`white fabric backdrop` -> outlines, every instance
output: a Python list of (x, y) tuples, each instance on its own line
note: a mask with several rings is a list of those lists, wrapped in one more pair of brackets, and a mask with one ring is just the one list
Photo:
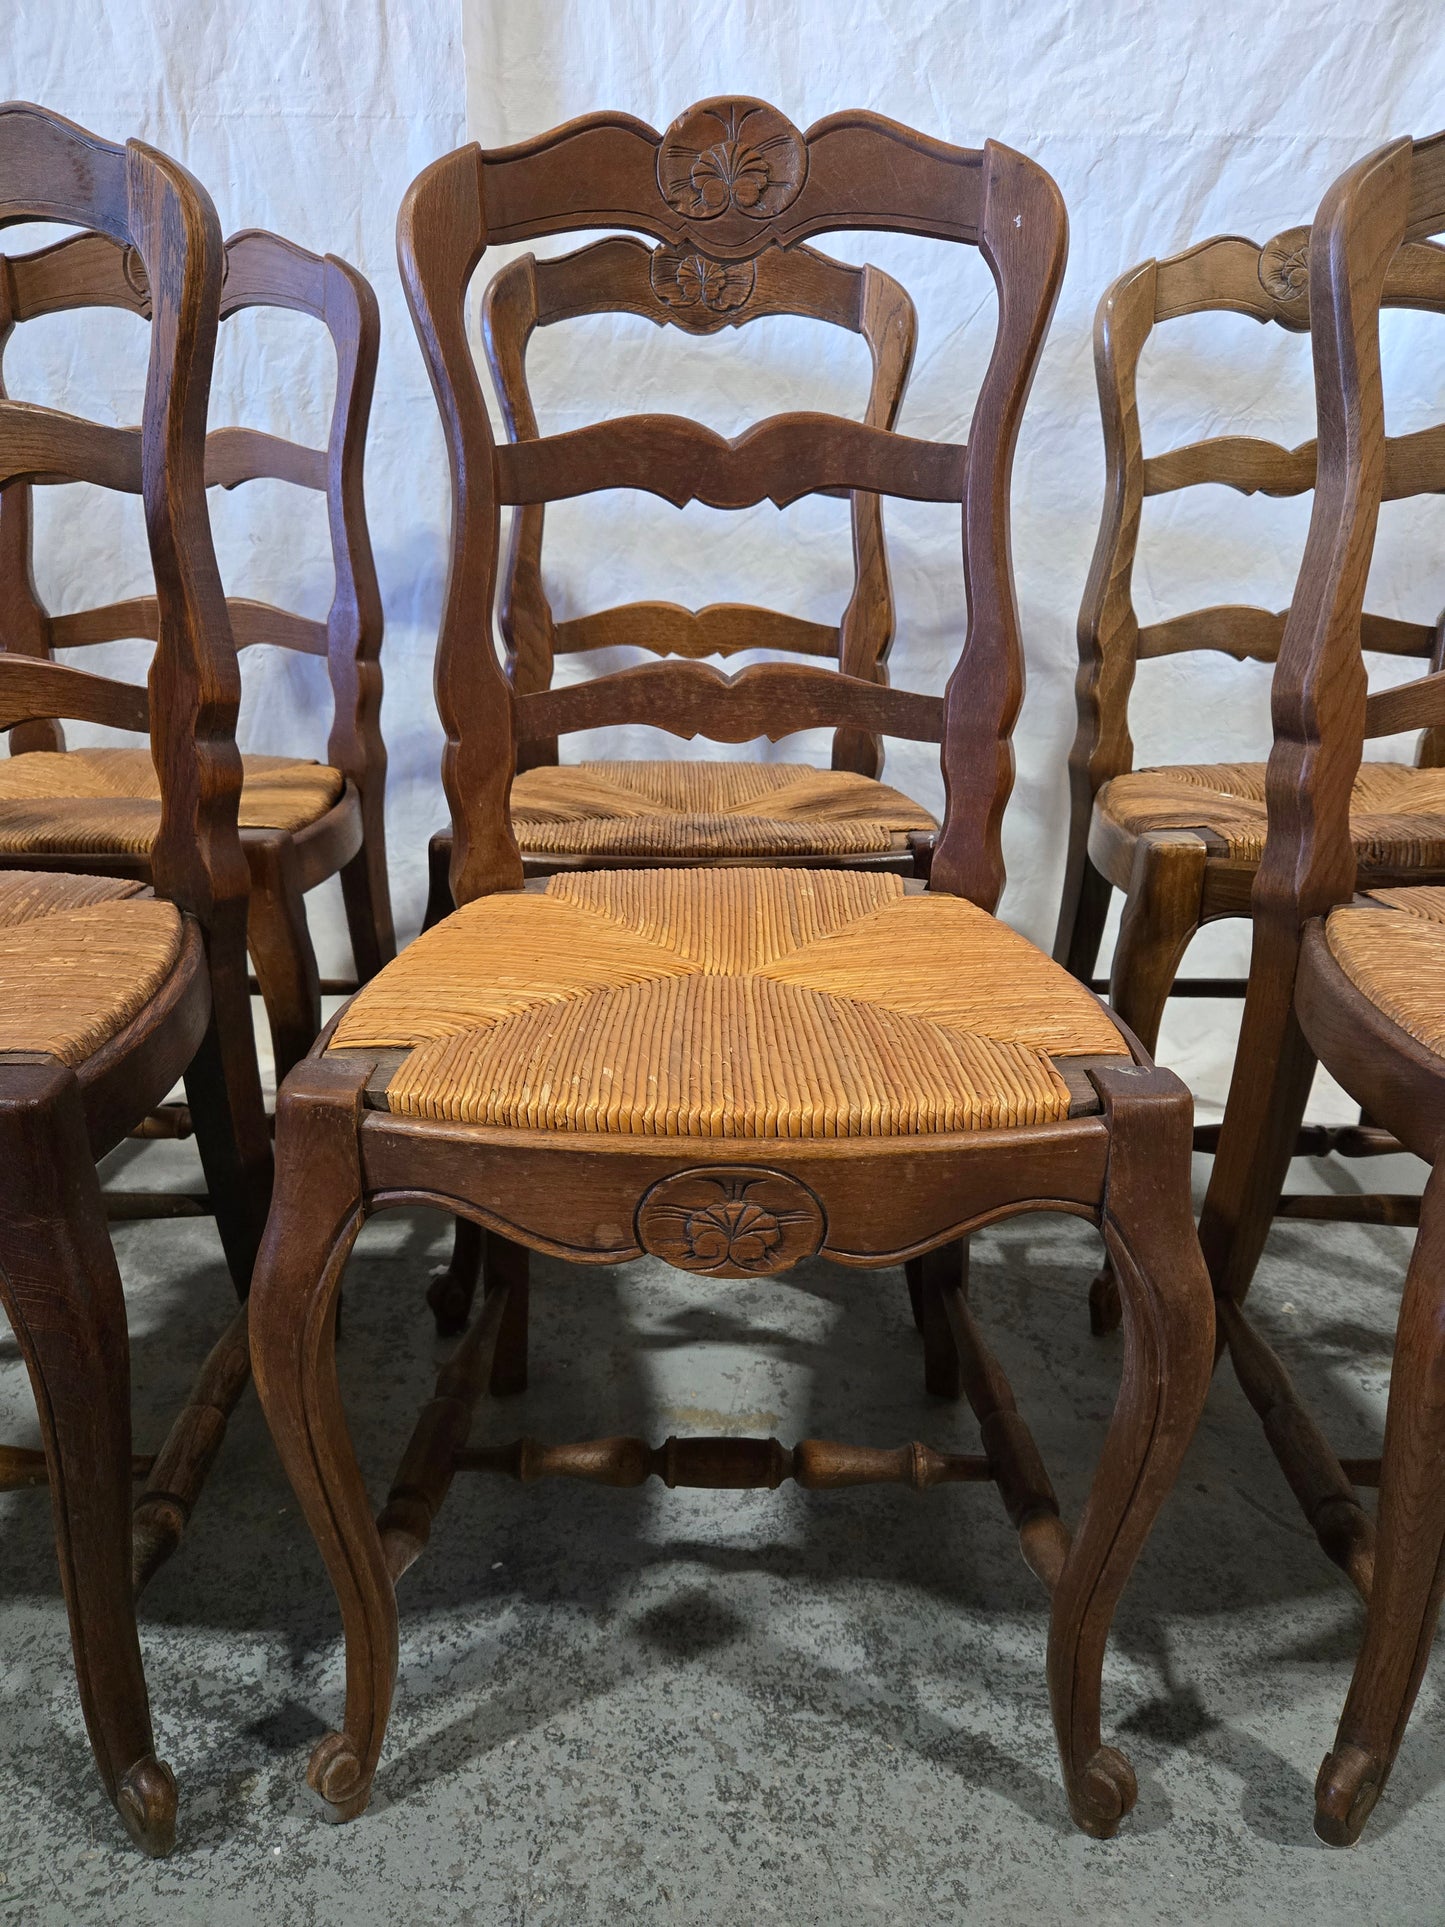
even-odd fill
[[(1144, 8), (1125, 0), (669, 0), (256, 0), (248, 9), (177, 10), (159, 0), (69, 0), (61, 32), (50, 9), (23, 8), (0, 46), (0, 93), (40, 99), (113, 139), (137, 133), (183, 158), (210, 187), (225, 229), (260, 223), (355, 260), (378, 287), (385, 333), (366, 482), (384, 596), (393, 880), (401, 927), (420, 919), (425, 834), (443, 819), (429, 671), (444, 565), (447, 485), (435, 413), (396, 279), (392, 226), (403, 187), (426, 161), (469, 137), (500, 145), (599, 106), (628, 110), (662, 128), (694, 99), (730, 91), (769, 98), (801, 126), (843, 106), (867, 106), (965, 145), (993, 135), (1035, 155), (1060, 181), (1072, 222), (1070, 269), (1018, 451), (1013, 535), (1030, 679), (1006, 835), (1009, 920), (1048, 944), (1060, 873), (1077, 611), (1097, 519), (1103, 473), (1089, 334), (1097, 295), (1124, 266), (1225, 230), (1259, 238), (1310, 217), (1324, 187), (1349, 160), (1394, 133), (1431, 131), (1445, 119), (1444, 8), (1394, 0), (1365, 17), (1353, 0), (1297, 0)], [(569, 614), (641, 592), (691, 603), (733, 595), (816, 616), (837, 616), (850, 574), (844, 506), (826, 502), (732, 516), (618, 496), (554, 510), (545, 557), (555, 606)], [(694, 412), (726, 433), (784, 407), (862, 405), (866, 352), (818, 324), (771, 320), (700, 343), (629, 320), (574, 324), (539, 335), (531, 364), (544, 428), (650, 407)], [(1147, 350), (1140, 391), (1148, 447), (1250, 424), (1290, 444), (1313, 432), (1307, 342), (1237, 317), (1170, 324)], [(1147, 505), (1137, 592), (1145, 619), (1210, 600), (1287, 600), (1309, 508), (1206, 491)], [(964, 435), (994, 322), (991, 282), (972, 251), (887, 237), (838, 236), (835, 252), (877, 261), (904, 280), (920, 309), (920, 347), (902, 426), (922, 436)], [(1135, 702), (1135, 736), (1145, 761), (1262, 754), (1267, 744), (1267, 672), (1199, 658), (1146, 667)], [(225, 328), (214, 416), (320, 439), (331, 403), (325, 340), (294, 318), (242, 316)], [(230, 585), (321, 612), (331, 590), (322, 518), (278, 483), (213, 498), (219, 554)], [(894, 681), (937, 689), (960, 637), (957, 518), (938, 508), (893, 503), (886, 512), (900, 618)], [(6, 359), (12, 392), (42, 400), (68, 387), (77, 408), (109, 401), (115, 419), (134, 419), (143, 347), (127, 316), (82, 333), (55, 319), (19, 331)], [(60, 608), (140, 590), (145, 574), (137, 508), (60, 489), (46, 503), (41, 585)], [(328, 698), (319, 665), (258, 650), (247, 661), (243, 746), (319, 754)], [(1370, 601), (1383, 612), (1433, 619), (1441, 599), (1434, 504), (1387, 509)], [(1441, 380), (1421, 321), (1391, 315), (1385, 329), (1391, 428), (1402, 433), (1441, 416)], [(1171, 1012), (1161, 1049), (1208, 1099), (1223, 1094), (1234, 1014), (1199, 1004)], [(891, 745), (891, 778), (937, 804), (937, 768), (926, 748)], [(312, 904), (325, 969), (346, 957), (335, 893)], [(1238, 930), (1201, 938), (1192, 966), (1231, 968), (1245, 953)], [(797, 756), (814, 746), (796, 739), (737, 753)]]

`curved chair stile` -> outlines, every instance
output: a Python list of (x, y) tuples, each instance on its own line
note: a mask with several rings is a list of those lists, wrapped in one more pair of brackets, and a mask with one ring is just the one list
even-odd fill
[[(334, 711), (325, 765), (248, 756), (239, 816), (251, 880), (247, 938), (270, 1021), (278, 1079), (303, 1055), (320, 1028), (321, 984), (303, 906), (305, 893), (338, 873), (360, 982), (395, 955), (384, 834), (385, 751), (380, 731), (382, 612), (365, 513), (362, 466), (379, 342), (379, 314), (371, 286), (351, 265), (258, 230), (245, 230), (227, 242), (220, 318), (254, 307), (280, 307), (310, 316), (328, 329), (338, 374), (327, 447), (313, 450), (259, 430), (216, 426), (207, 437), (206, 481), (229, 490), (266, 477), (325, 494), (335, 580), (328, 617), (321, 623), (248, 597), (230, 598), (231, 631), (240, 650), (263, 644), (326, 658)], [(12, 761), (0, 769), (0, 861), (68, 869), (78, 858), (123, 875), (147, 876), (159, 796), (149, 759), (135, 752), (66, 751), (57, 722), (39, 718), (12, 733)], [(56, 616), (44, 609), (32, 580), (29, 488), (9, 488), (0, 507), (0, 592), (7, 610), (6, 647), (38, 657), (126, 638), (156, 639), (159, 614), (155, 597), (140, 597)], [(150, 317), (150, 285), (135, 252), (96, 232), (5, 262), (6, 329), (39, 315), (103, 305)]]
[[(1128, 710), (1139, 664), (1203, 650), (1242, 661), (1276, 662), (1289, 613), (1233, 603), (1141, 623), (1133, 601), (1133, 575), (1145, 499), (1210, 484), (1276, 497), (1304, 495), (1315, 486), (1316, 443), (1289, 449), (1255, 436), (1231, 434), (1145, 454), (1136, 379), (1144, 348), (1172, 319), (1228, 311), (1292, 332), (1310, 330), (1309, 229), (1293, 227), (1263, 244), (1225, 235), (1129, 269), (1104, 292), (1095, 317), (1095, 362), (1106, 449), (1106, 500), (1078, 624), (1077, 730), (1070, 756), (1071, 812), (1066, 870), (1054, 954), (1084, 981), (1093, 981), (1111, 895), (1118, 889), (1125, 899), (1107, 987), (1118, 1014), (1152, 1051), (1169, 996), (1242, 997), (1244, 979), (1178, 977), (1185, 950), (1202, 924), (1248, 916), (1266, 833), (1265, 765), (1249, 763), (1136, 768)], [(1379, 885), (1445, 882), (1445, 737), (1433, 722), (1422, 733), (1416, 766), (1367, 762), (1358, 771), (1353, 799), (1355, 845), (1362, 872)], [(1445, 429), (1388, 441), (1383, 500), (1436, 492), (1445, 482)], [(1445, 313), (1445, 249), (1418, 241), (1400, 250), (1382, 297), (1389, 307)], [(1372, 652), (1445, 664), (1445, 629), (1365, 612), (1363, 645)], [(1350, 1130), (1304, 1129), (1297, 1154), (1371, 1156), (1397, 1148), (1390, 1135), (1363, 1122)], [(1363, 1221), (1403, 1221), (1412, 1207), (1403, 1199), (1367, 1196), (1356, 1207)], [(1278, 1200), (1280, 1212), (1293, 1217), (1342, 1214), (1348, 1207), (1303, 1195)], [(1096, 1282), (1091, 1307), (1096, 1331), (1112, 1326), (1118, 1310), (1106, 1272)], [(1195, 1148), (1214, 1151), (1219, 1127), (1200, 1126)]]
[[(87, 243), (127, 256), (146, 276), (154, 301), (143, 427), (118, 431), (0, 397), (0, 479), (9, 502), (35, 481), (82, 480), (141, 492), (156, 586), (156, 643), (148, 692), (21, 649), (0, 651), (0, 728), (25, 731), (59, 717), (148, 732), (161, 801), (151, 860), (158, 896), (136, 879), (81, 874), (85, 865), (0, 871), (0, 1295), (35, 1391), (43, 1452), (0, 1448), (0, 1488), (49, 1487), (83, 1713), (104, 1785), (129, 1832), (150, 1853), (166, 1853), (175, 1837), (176, 1782), (156, 1754), (132, 1599), (177, 1544), (248, 1373), (245, 1304), (203, 1366), (190, 1397), (156, 1459), (132, 1457), (126, 1312), (95, 1165), (184, 1075), (215, 1216), (237, 1291), (244, 1299), (270, 1192), (270, 1146), (250, 1028), (245, 976), (247, 871), (238, 836), (237, 665), (211, 544), (203, 484), (205, 422), (224, 260), (218, 222), (204, 190), (176, 163), (135, 141), (117, 147), (36, 106), (0, 105), (0, 224), (41, 219), (88, 229)], [(0, 330), (14, 318), (15, 283), (7, 265)], [(133, 1522), (130, 1485), (146, 1481)]]
[[(1437, 882), (1380, 879), (1361, 852), (1353, 803), (1365, 740), (1404, 728), (1435, 729), (1445, 715), (1445, 677), (1437, 667), (1418, 681), (1369, 695), (1362, 653), (1374, 640), (1362, 606), (1380, 506), (1396, 486), (1402, 440), (1434, 447), (1441, 431), (1393, 441), (1385, 435), (1378, 318), (1402, 280), (1437, 271), (1437, 251), (1419, 245), (1445, 228), (1445, 135), (1421, 142), (1394, 141), (1350, 167), (1325, 194), (1308, 242), (1308, 263), (1319, 434), (1318, 478), (1308, 538), (1280, 648), (1274, 691), (1275, 736), (1265, 780), (1268, 828), (1253, 894), (1254, 944), (1239, 1051), (1199, 1231), (1215, 1286), (1220, 1338), (1322, 1549), (1344, 1570), (1366, 1602), (1365, 1631), (1336, 1739), (1316, 1781), (1316, 1832), (1335, 1845), (1356, 1840), (1386, 1784), (1430, 1653), (1445, 1572), (1445, 1507), (1438, 1472), (1445, 1431), (1441, 1399), (1445, 1245), (1439, 1161), (1445, 1149), (1445, 889)], [(1323, 1062), (1385, 1132), (1430, 1163), (1396, 1334), (1383, 1451), (1379, 1460), (1340, 1460), (1245, 1309), (1246, 1296), (1288, 1165), (1317, 1062)], [(1358, 1488), (1379, 1487), (1375, 1518), (1359, 1503)]]

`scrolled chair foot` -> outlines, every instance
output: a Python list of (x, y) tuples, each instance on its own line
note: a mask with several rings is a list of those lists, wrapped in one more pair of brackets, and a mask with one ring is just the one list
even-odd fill
[(168, 1855), (174, 1846), (177, 1808), (177, 1790), (174, 1776), (166, 1764), (149, 1755), (135, 1763), (122, 1778), (115, 1796), (116, 1809), (132, 1840), (148, 1855), (158, 1858)]
[(1357, 1842), (1384, 1786), (1384, 1764), (1374, 1755), (1359, 1746), (1345, 1744), (1326, 1756), (1321, 1766), (1315, 1786), (1316, 1814), (1313, 1828), (1320, 1839), (1331, 1846), (1350, 1846)]
[(1091, 1282), (1089, 1293), (1089, 1312), (1091, 1333), (1098, 1338), (1117, 1330), (1123, 1317), (1118, 1285), (1112, 1266), (1106, 1263)]
[(364, 1811), (370, 1799), (372, 1780), (352, 1740), (345, 1733), (333, 1732), (326, 1735), (313, 1750), (307, 1772), (307, 1784), (318, 1797), (325, 1817), (332, 1822), (342, 1823), (355, 1818)]
[(1078, 1826), (1092, 1837), (1103, 1839), (1111, 1838), (1121, 1822), (1137, 1802), (1137, 1780), (1129, 1760), (1116, 1748), (1105, 1745), (1095, 1751), (1069, 1786), (1070, 1809)]

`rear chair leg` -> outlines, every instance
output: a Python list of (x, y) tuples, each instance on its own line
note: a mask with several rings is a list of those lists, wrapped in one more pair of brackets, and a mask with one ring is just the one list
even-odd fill
[(246, 1295), (270, 1204), (273, 1162), (270, 1132), (261, 1085), (247, 984), (245, 940), (246, 903), (244, 899), (219, 909), (206, 936), (213, 1007), (204, 1038), (185, 1076), (185, 1086), (210, 1199), (231, 1276), (239, 1298)]
[(1322, 1764), (1316, 1786), (1316, 1833), (1332, 1845), (1356, 1842), (1389, 1777), (1428, 1660), (1445, 1583), (1445, 1484), (1439, 1473), (1445, 1449), (1445, 1164), (1437, 1164), (1428, 1181), (1397, 1328), (1380, 1481), (1374, 1579), (1367, 1608), (1365, 1633), (1333, 1749)]
[(71, 1072), (51, 1058), (5, 1065), (0, 1103), (0, 1295), (31, 1377), (43, 1435), (61, 1576), (69, 1615), (77, 1682), (92, 1749), (109, 1797), (134, 1840), (151, 1855), (166, 1855), (174, 1843), (177, 1798), (174, 1778), (156, 1754), (131, 1592), (131, 1434), (128, 1341), (124, 1301), (77, 1085)]
[(956, 1400), (962, 1395), (960, 1358), (944, 1306), (944, 1294), (950, 1289), (968, 1289), (968, 1240), (957, 1240), (904, 1263), (914, 1322), (924, 1341), (925, 1389), (933, 1395)]
[(270, 1026), (278, 1087), (292, 1068), (305, 1057), (321, 1028), (321, 1000), (319, 972), (307, 920), (292, 837), (283, 835), (273, 840), (249, 841), (246, 848), (252, 876), (248, 923), (248, 945)]
[(453, 1254), (447, 1266), (434, 1273), (427, 1294), (439, 1338), (457, 1337), (468, 1325), (478, 1282), (483, 1279), (485, 1297), (506, 1283), (512, 1287), (497, 1344), (489, 1391), (497, 1397), (525, 1391), (528, 1379), (528, 1347), (529, 1251), (510, 1240), (460, 1217), (455, 1220)]
[[(1110, 1004), (1151, 1055), (1155, 1052), (1163, 1013), (1184, 952), (1199, 925), (1208, 850), (1202, 840), (1178, 834), (1139, 837), (1111, 967)], [(1098, 1337), (1117, 1329), (1122, 1314), (1118, 1288), (1108, 1258), (1090, 1285), (1089, 1304), (1091, 1330)]]
[(1109, 1837), (1138, 1797), (1135, 1776), (1125, 1755), (1101, 1742), (1100, 1711), (1103, 1657), (1115, 1606), (1161, 1504), (1175, 1478), (1205, 1401), (1213, 1362), (1213, 1298), (1194, 1229), (1189, 1186), (1193, 1110), (1187, 1091), (1172, 1074), (1153, 1068), (1120, 1066), (1094, 1073), (1112, 1133), (1102, 1227), (1122, 1296), (1125, 1354), (1115, 1410), (1078, 1530), (1053, 1596), (1048, 1665), (1050, 1693), (1069, 1802), (1078, 1826), (1097, 1837)]

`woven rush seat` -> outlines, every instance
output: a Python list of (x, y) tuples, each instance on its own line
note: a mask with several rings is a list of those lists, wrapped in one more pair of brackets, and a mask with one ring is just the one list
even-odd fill
[(1425, 885), (1379, 889), (1369, 893), (1369, 903), (1338, 906), (1326, 919), (1326, 940), (1333, 959), (1355, 987), (1390, 1020), (1430, 1050), (1445, 1059), (1445, 888)]
[(891, 873), (740, 868), (580, 873), (551, 878), (544, 891), (494, 895), (474, 901), (423, 936), (354, 997), (332, 1038), (331, 1048), (407, 1052), (386, 1085), (390, 1110), (406, 1115), (515, 1128), (728, 1138), (872, 1137), (1041, 1123), (1067, 1116), (1071, 1094), (1052, 1057), (1129, 1054), (1123, 1039), (1098, 1000), (1030, 943), (964, 899), (912, 893)]
[(155, 899), (143, 884), (130, 880), (17, 871), (0, 874), (0, 1050), (49, 1053), (76, 1066), (112, 1038), (142, 1010), (170, 974), (179, 952), (182, 919), (172, 904)]
[(595, 762), (533, 768), (516, 777), (511, 794), (512, 821), (522, 850), (540, 855), (677, 859), (868, 855), (905, 847), (908, 832), (935, 832), (936, 819), (898, 790), (859, 774), (784, 763), (640, 760)]
[[(153, 846), (160, 822), (160, 790), (149, 749), (78, 749), (60, 752), (33, 751), (0, 761), (0, 856), (42, 851), (145, 856)], [(242, 757), (243, 781), (239, 813), (239, 827), (299, 831), (323, 816), (340, 799), (345, 783), (340, 771), (313, 762), (259, 755)]]
[[(1256, 862), (1262, 857), (1266, 831), (1265, 764), (1249, 763), (1147, 769), (1117, 776), (1101, 788), (1096, 807), (1132, 834), (1171, 829), (1211, 830), (1228, 844), (1230, 856)], [(1359, 863), (1374, 867), (1445, 867), (1445, 770), (1378, 762), (1362, 763), (1352, 795), (1352, 837)]]

